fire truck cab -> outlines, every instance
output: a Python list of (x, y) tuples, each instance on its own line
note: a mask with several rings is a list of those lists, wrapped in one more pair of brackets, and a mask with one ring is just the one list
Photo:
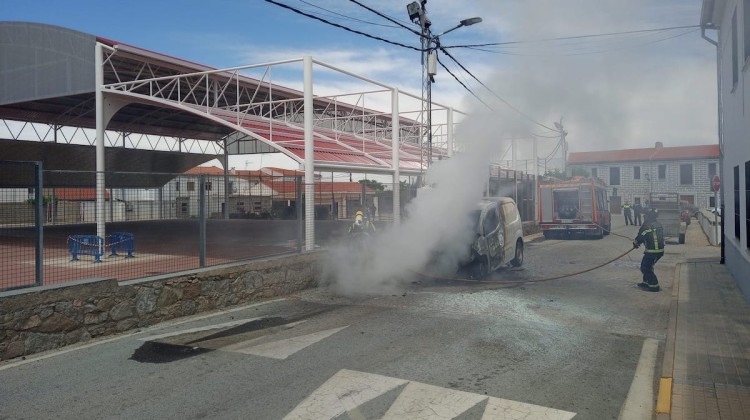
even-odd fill
[(611, 226), (611, 217), (607, 204), (607, 195), (606, 184), (598, 178), (575, 177), (571, 180), (539, 185), (539, 192), (539, 224), (545, 238), (570, 238), (576, 235), (590, 236), (596, 238), (601, 238), (609, 233)]

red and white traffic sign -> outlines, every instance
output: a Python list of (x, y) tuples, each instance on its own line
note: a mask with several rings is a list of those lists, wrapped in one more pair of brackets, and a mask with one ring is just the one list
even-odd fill
[(712, 186), (712, 190), (715, 192), (720, 192), (721, 182), (719, 175), (714, 175), (711, 182)]

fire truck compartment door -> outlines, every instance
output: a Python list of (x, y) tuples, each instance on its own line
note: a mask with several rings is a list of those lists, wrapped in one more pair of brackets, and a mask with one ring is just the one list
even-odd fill
[(541, 214), (541, 222), (552, 222), (554, 217), (553, 200), (553, 190), (550, 188), (540, 188)]
[(579, 197), (580, 207), (579, 207), (582, 218), (586, 220), (592, 220), (593, 216), (593, 192), (591, 186), (587, 185), (580, 185), (579, 188)]

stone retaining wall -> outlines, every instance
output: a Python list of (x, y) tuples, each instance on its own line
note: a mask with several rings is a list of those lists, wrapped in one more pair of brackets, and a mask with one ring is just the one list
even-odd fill
[(87, 280), (52, 286), (47, 286), (0, 293), (0, 361), (53, 349), (98, 337), (155, 324), (167, 320), (196, 313), (288, 294), (317, 285), (322, 252), (278, 258), (220, 268), (211, 268), (188, 274), (118, 283), (112, 279)]

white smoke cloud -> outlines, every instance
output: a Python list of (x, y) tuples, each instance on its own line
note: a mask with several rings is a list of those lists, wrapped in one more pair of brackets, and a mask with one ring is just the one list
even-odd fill
[(372, 237), (365, 253), (346, 244), (331, 249), (330, 272), (325, 274), (337, 292), (347, 295), (389, 293), (396, 291), (406, 282), (414, 281), (416, 272), (430, 271), (453, 272), (458, 268), (458, 262), (468, 256), (475, 233), (471, 214), (485, 193), (490, 161), (503, 147), (502, 137), (503, 129), (492, 114), (475, 115), (462, 124), (457, 136), (463, 139), (463, 151), (452, 158), (434, 163), (426, 173), (426, 183), (430, 186), (420, 190), (418, 196), (407, 205), (407, 216), (398, 227), (392, 227)]

